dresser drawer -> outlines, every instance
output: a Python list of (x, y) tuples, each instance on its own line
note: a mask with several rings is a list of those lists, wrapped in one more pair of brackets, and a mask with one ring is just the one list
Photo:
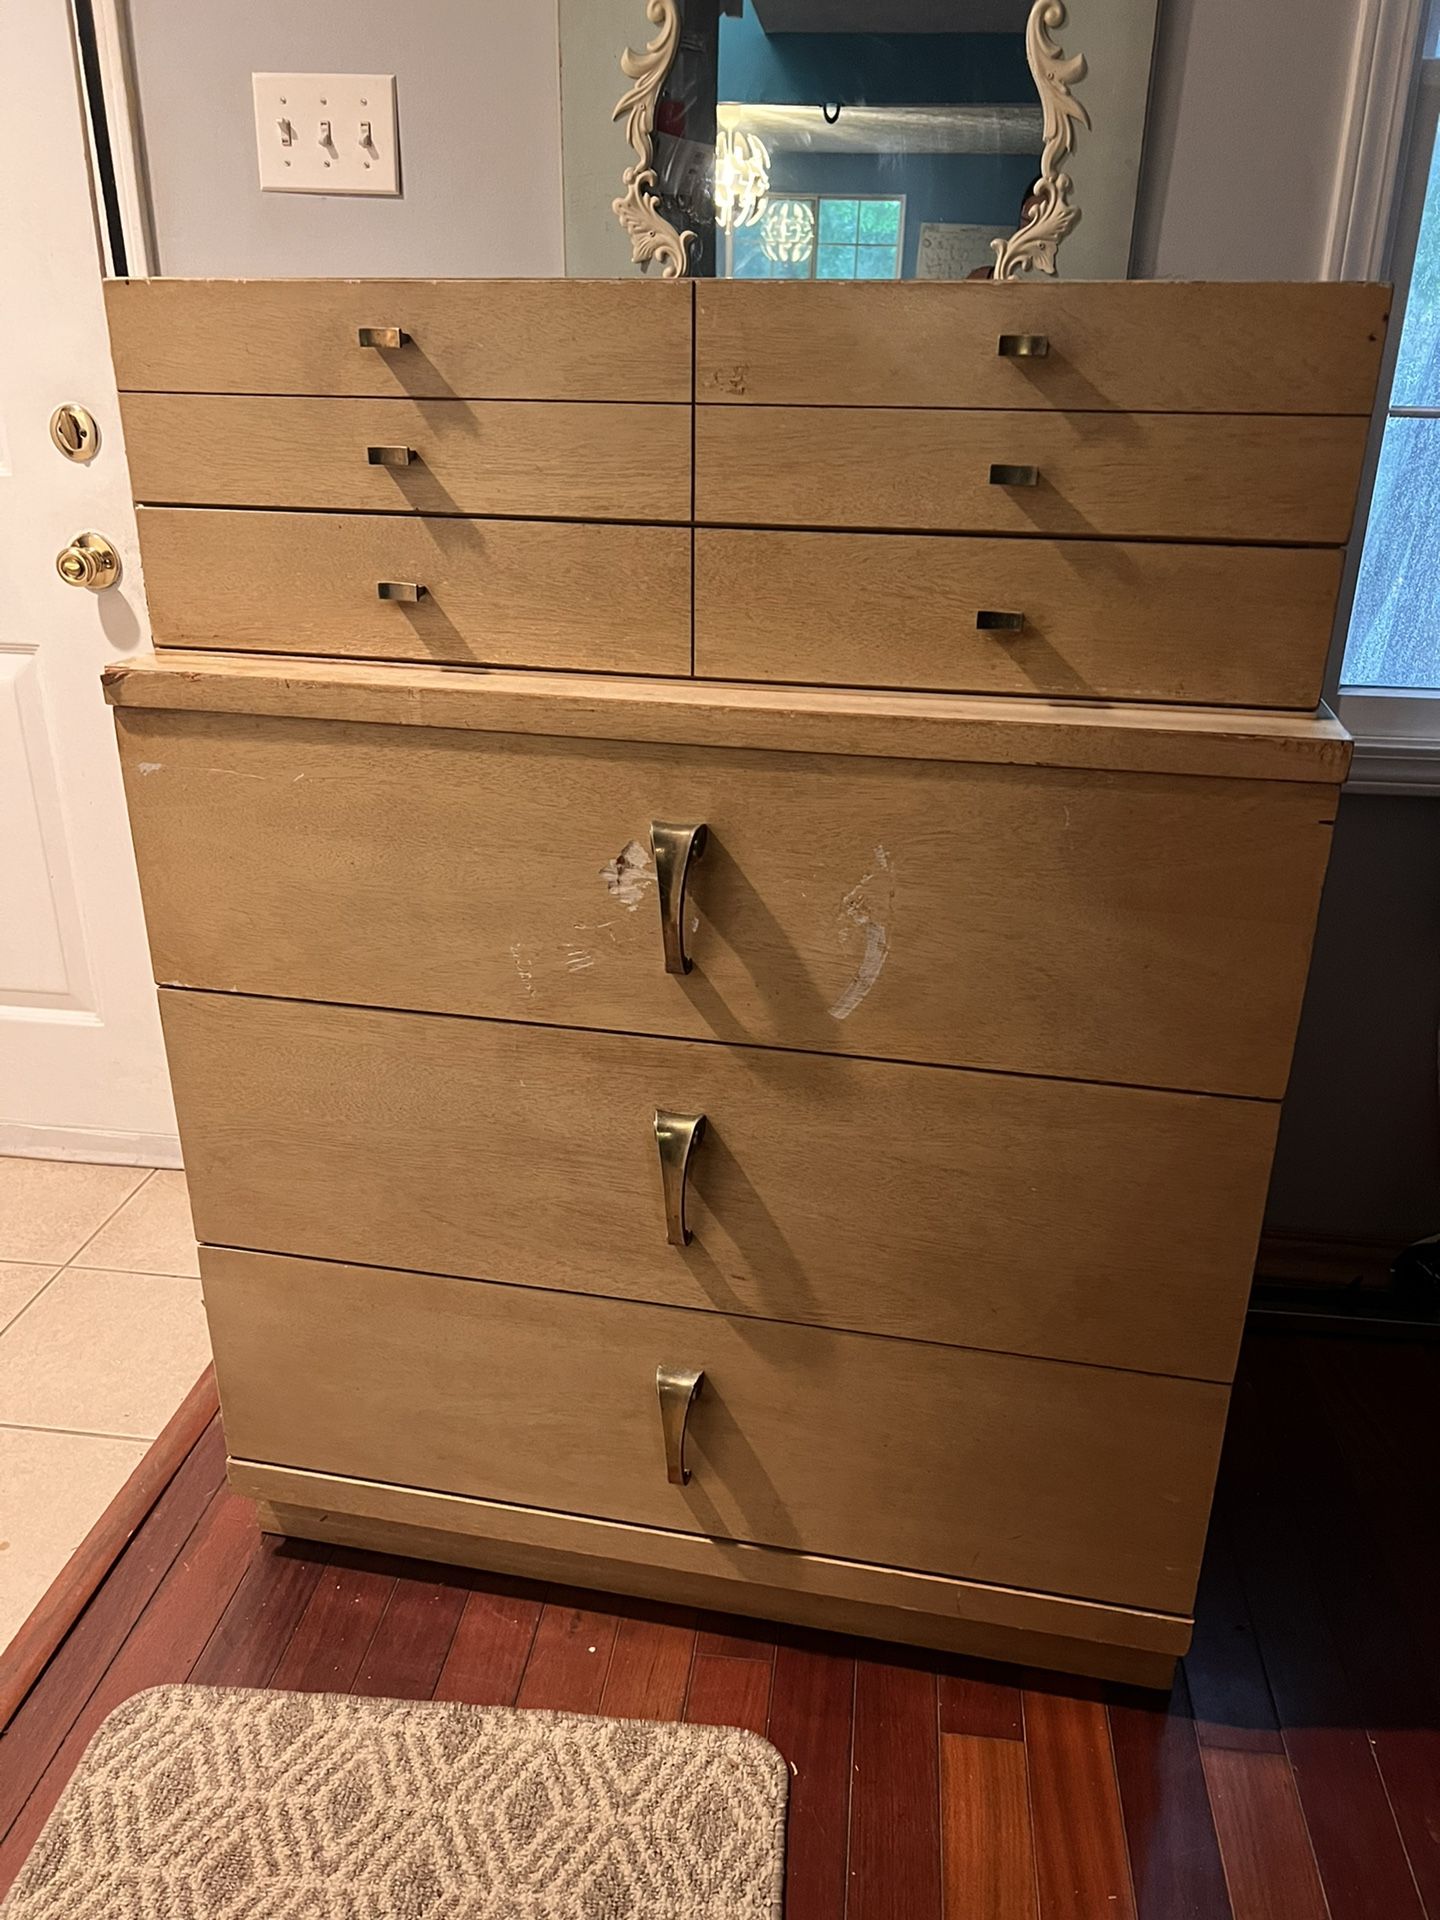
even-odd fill
[[(1266, 1191), (1277, 1109), (1267, 1104), (955, 1070), (168, 989), (160, 996), (198, 1235), (209, 1242), (470, 1276), (1213, 1379), (1230, 1376)], [(706, 1119), (683, 1180), (671, 1180), (692, 1240), (671, 1244), (654, 1121), (657, 1109)]]
[[(187, 508), (141, 508), (138, 515), (149, 609), (157, 643), (268, 652), (674, 674), (690, 672), (691, 535), (685, 528), (379, 514), (329, 515)], [(381, 582), (423, 590), (418, 600), (379, 597)]]
[[(169, 392), (423, 397), (483, 399), (689, 401), (691, 389), (692, 292), (689, 282), (534, 280), (157, 280), (111, 281), (104, 289), (118, 384), (123, 389)], [(396, 348), (360, 344), (360, 329), (389, 327), (409, 336)]]
[[(1049, 283), (1030, 279), (1014, 283), (848, 285), (697, 281), (696, 393), (700, 401), (802, 405), (1015, 408), (1196, 412), (1370, 414), (1391, 294), (1385, 286), (1354, 284)], [(999, 351), (1003, 336), (1044, 336), (1044, 356), (1011, 357)]]
[[(347, 509), (684, 522), (690, 514), (690, 412), (683, 407), (591, 403), (469, 402), (446, 400), (267, 398), (148, 393), (125, 395), (121, 405), (135, 498), (150, 503)], [(371, 464), (370, 449), (412, 453), (409, 465)]]
[[(1320, 699), (1342, 558), (1339, 550), (1231, 547), (1082, 540), (1046, 542), (931, 535), (791, 532), (708, 528), (697, 531), (695, 555), (695, 668), (716, 678), (1309, 709)], [(1018, 631), (981, 623), (999, 616), (1024, 620)]]
[[(235, 1457), (449, 1492), (1183, 1613), (1193, 1592), (1227, 1395), (1225, 1387), (764, 1321), (368, 1268), (205, 1249), (201, 1261), (229, 1447)], [(704, 1369), (687, 1436), (688, 1487), (667, 1481), (656, 1387), (656, 1366)]]
[[(1368, 422), (1360, 418), (1224, 416), (845, 408), (703, 408), (696, 414), (695, 513), (701, 523), (1235, 541), (1340, 544), (1348, 538)], [(998, 484), (990, 476), (998, 468), (1035, 473), (1034, 484)]]
[[(170, 984), (706, 1038), (1277, 1098), (1283, 1092), (1330, 830), (1331, 789), (1300, 784), (691, 748), (121, 708), (119, 724), (156, 977)], [(692, 868), (684, 915), (691, 974), (665, 972), (649, 824), (654, 821), (708, 823), (709, 849)]]

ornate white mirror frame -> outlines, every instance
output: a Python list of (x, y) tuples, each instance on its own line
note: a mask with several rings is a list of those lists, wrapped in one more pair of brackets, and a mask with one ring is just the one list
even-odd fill
[[(1065, 53), (1055, 38), (1067, 19), (1066, 0), (1033, 0), (1025, 31), (1026, 54), (1043, 113), (1041, 165), (1020, 228), (1007, 238), (993, 240), (995, 280), (1012, 280), (1034, 270), (1055, 274), (1058, 245), (1080, 220), (1070, 177), (1062, 165), (1073, 151), (1076, 127), (1090, 127), (1089, 114), (1070, 89), (1087, 74), (1084, 56)], [(696, 234), (674, 227), (662, 214), (654, 158), (654, 128), (658, 98), (679, 46), (681, 30), (680, 0), (646, 0), (646, 16), (658, 31), (642, 51), (627, 48), (620, 56), (621, 71), (631, 83), (616, 106), (613, 118), (624, 118), (626, 137), (636, 159), (622, 174), (622, 193), (613, 201), (614, 212), (631, 238), (632, 259), (644, 270), (658, 259), (664, 278), (684, 276)]]

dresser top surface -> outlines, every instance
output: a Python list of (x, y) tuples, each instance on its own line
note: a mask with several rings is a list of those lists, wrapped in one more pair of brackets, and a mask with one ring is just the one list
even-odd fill
[(1271, 711), (858, 690), (325, 660), (244, 658), (177, 649), (116, 664), (104, 673), (107, 700), (116, 707), (240, 714), (527, 734), (908, 759), (942, 760), (1339, 784), (1349, 768), (1350, 738), (1327, 709), (1311, 715)]

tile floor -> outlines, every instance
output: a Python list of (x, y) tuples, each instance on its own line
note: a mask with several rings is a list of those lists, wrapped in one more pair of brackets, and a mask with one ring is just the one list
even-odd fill
[(208, 1348), (185, 1180), (182, 1172), (0, 1157), (0, 1649), (6, 1645), (173, 1413), (208, 1362)]

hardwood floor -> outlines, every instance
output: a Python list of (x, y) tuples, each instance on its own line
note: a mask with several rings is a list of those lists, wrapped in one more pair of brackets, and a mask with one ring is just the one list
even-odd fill
[(0, 1890), (7, 1887), (94, 1729), (114, 1704), (162, 1680), (339, 1690), (739, 1724), (765, 1731), (792, 1763), (787, 1916), (800, 1920), (1440, 1920), (1440, 1646), (1432, 1618), (1440, 1563), (1440, 1347), (1255, 1334), (1244, 1356), (1192, 1652), (1170, 1699), (893, 1648), (259, 1536), (248, 1506), (225, 1489), (219, 1426), (206, 1429), (0, 1738)]

